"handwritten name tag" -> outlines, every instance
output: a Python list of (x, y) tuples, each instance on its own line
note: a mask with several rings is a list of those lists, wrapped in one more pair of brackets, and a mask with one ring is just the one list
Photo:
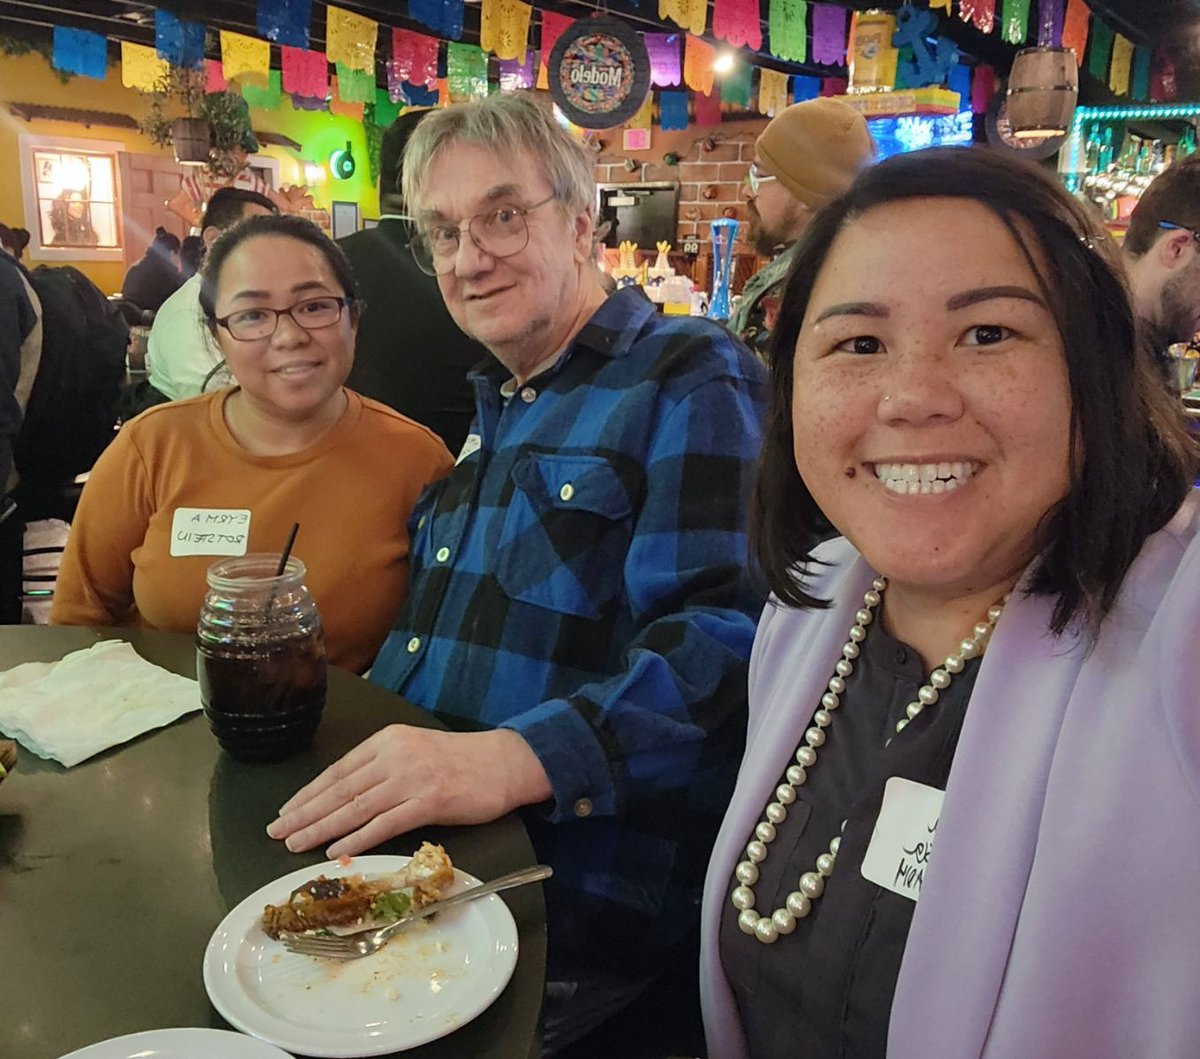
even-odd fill
[(481, 448), (481, 436), (474, 433), (469, 433), (466, 438), (458, 456), (455, 462), (456, 466), (465, 460)]
[(930, 861), (945, 792), (904, 778), (892, 777), (887, 781), (882, 806), (861, 869), (862, 875), (868, 880), (915, 901), (919, 898), (925, 874)]
[(217, 509), (177, 508), (174, 513), (171, 534), (170, 555), (177, 556), (213, 555), (218, 556), (241, 556), (246, 554), (251, 515), (249, 509)]

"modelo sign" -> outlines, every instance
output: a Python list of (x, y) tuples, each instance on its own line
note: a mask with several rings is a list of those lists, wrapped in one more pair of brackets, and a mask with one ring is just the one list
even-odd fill
[(558, 106), (572, 123), (588, 129), (606, 129), (620, 125), (636, 114), (645, 100), (650, 84), (650, 65), (645, 46), (640, 34), (612, 17), (580, 18), (563, 32), (553, 47), (548, 66), (550, 90)]

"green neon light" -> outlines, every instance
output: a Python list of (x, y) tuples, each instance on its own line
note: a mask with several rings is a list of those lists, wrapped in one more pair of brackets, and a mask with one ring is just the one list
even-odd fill
[(1200, 103), (1119, 107), (1077, 107), (1073, 117), (1073, 125), (1077, 128), (1088, 120), (1113, 120), (1171, 118), (1190, 118), (1200, 116)]

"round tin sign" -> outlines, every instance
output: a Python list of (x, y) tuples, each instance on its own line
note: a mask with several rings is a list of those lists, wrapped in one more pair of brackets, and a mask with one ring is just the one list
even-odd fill
[(640, 109), (650, 88), (650, 65), (645, 45), (639, 33), (612, 17), (578, 19), (563, 32), (553, 47), (548, 68), (550, 91), (556, 103), (572, 123), (587, 129), (607, 129), (624, 123)]

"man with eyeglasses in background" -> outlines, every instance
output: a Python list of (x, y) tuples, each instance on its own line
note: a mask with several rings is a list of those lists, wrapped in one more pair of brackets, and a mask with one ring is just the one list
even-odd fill
[(780, 291), (794, 258), (796, 242), (818, 209), (848, 189), (858, 172), (875, 158), (875, 146), (863, 116), (847, 104), (834, 99), (822, 98), (793, 104), (771, 120), (757, 139), (744, 193), (749, 220), (745, 238), (760, 256), (775, 258), (747, 281), (728, 327), (756, 352), (765, 358), (778, 309)]
[(426, 493), (414, 512), (409, 603), (373, 666), (371, 679), (469, 731), (449, 733), (393, 725), (370, 738), (287, 802), (267, 831), (297, 852), (330, 843), (329, 855), (354, 854), (422, 825), (487, 821), (521, 808), (537, 853), (556, 873), (546, 887), (549, 945), (544, 1047), (552, 1055), (626, 1008), (662, 976), (674, 985), (670, 1017), (610, 1021), (608, 1054), (622, 1054), (648, 1032), (679, 1032), (671, 1048), (701, 1048), (695, 1005), (699, 895), (711, 844), (740, 759), (746, 721), (746, 670), (761, 598), (746, 576), (745, 519), (766, 397), (765, 370), (727, 330), (705, 320), (662, 316), (637, 287), (606, 294), (594, 262), (596, 190), (591, 161), (581, 145), (530, 97), (506, 94), (434, 112), (414, 132), (404, 158), (404, 199), (416, 225), (415, 259), (436, 278), (451, 316), (496, 358), (475, 375), (476, 418), (452, 475)]
[(1178, 160), (1160, 174), (1144, 192), (1132, 214), (1122, 247), (1135, 305), (1150, 350), (1164, 366), (1167, 348), (1174, 343), (1191, 341), (1200, 329), (1200, 154)]

